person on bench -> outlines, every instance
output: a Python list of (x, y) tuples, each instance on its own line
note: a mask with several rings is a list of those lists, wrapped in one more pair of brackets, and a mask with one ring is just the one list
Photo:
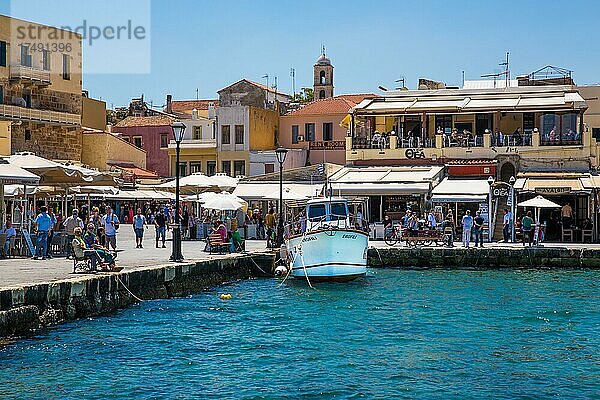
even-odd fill
[(82, 229), (78, 227), (74, 230), (75, 237), (72, 242), (72, 246), (76, 257), (76, 259), (84, 259), (88, 254), (96, 258), (96, 260), (106, 264), (108, 268), (100, 268), (104, 270), (113, 270), (115, 267), (115, 260), (112, 254), (105, 248), (99, 245), (93, 232), (94, 228), (93, 224), (90, 224), (86, 233), (86, 240), (82, 236)]

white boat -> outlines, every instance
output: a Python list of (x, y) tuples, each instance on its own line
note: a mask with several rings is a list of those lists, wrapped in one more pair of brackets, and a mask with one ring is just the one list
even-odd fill
[(355, 228), (350, 218), (347, 200), (340, 198), (321, 198), (310, 200), (306, 207), (306, 229), (304, 233), (293, 235), (286, 239), (287, 254), (291, 275), (297, 278), (307, 279), (311, 282), (316, 281), (350, 281), (365, 275), (367, 264), (368, 233)]

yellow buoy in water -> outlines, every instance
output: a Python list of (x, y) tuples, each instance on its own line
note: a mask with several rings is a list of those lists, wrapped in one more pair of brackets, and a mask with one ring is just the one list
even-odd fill
[(228, 300), (232, 298), (231, 294), (222, 294), (219, 296), (221, 300)]

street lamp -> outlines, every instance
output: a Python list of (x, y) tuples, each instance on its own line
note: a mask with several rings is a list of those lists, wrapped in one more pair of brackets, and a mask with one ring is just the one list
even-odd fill
[(173, 228), (172, 239), (173, 240), (172, 247), (172, 254), (170, 258), (171, 261), (182, 261), (183, 257), (181, 249), (181, 240), (180, 219), (179, 208), (180, 186), (179, 187), (180, 179), (180, 145), (183, 139), (186, 127), (182, 122), (178, 121), (171, 124), (176, 144), (176, 192), (175, 215), (175, 224)]
[(494, 227), (492, 227), (492, 220), (493, 222), (492, 215), (492, 193), (493, 195), (492, 184), (493, 186), (495, 179), (491, 176), (489, 176), (487, 180), (489, 186), (488, 201), (488, 240), (491, 244), (493, 237), (493, 231)]
[(515, 181), (516, 181), (514, 176), (511, 176), (509, 180), (510, 187), (511, 205), (511, 240), (514, 244), (515, 240), (515, 219), (516, 221), (515, 212), (515, 198), (514, 187)]
[(276, 149), (275, 151), (279, 165), (279, 175), (280, 191), (278, 211), (279, 211), (279, 216), (277, 230), (277, 247), (281, 247), (283, 243), (283, 233), (284, 229), (283, 218), (283, 164), (285, 161), (288, 150), (289, 149), (281, 148)]

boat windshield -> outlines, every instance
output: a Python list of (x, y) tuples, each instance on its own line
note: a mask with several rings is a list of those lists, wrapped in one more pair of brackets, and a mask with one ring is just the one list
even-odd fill
[(314, 205), (310, 205), (308, 209), (308, 216), (309, 220), (314, 221), (318, 221), (322, 219), (326, 214), (326, 211), (325, 204), (316, 204)]
[(345, 220), (347, 216), (346, 208), (346, 204), (344, 203), (332, 203), (331, 206), (331, 220)]

